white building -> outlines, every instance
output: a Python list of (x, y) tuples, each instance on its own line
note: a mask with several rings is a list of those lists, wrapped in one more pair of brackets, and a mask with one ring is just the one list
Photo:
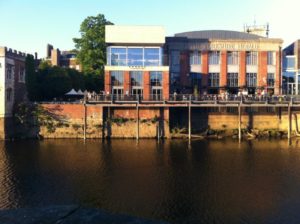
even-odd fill
[(9, 131), (8, 129), (9, 125), (8, 126), (9, 121), (13, 114), (14, 107), (16, 103), (25, 101), (27, 98), (25, 82), (25, 62), (26, 54), (4, 47), (0, 47), (0, 139), (5, 137)]

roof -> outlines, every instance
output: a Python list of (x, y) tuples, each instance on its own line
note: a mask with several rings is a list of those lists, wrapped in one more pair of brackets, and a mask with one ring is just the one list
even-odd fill
[(251, 40), (255, 40), (263, 38), (265, 38), (265, 37), (253, 34), (249, 34), (249, 33), (235, 31), (219, 30), (206, 30), (202, 31), (195, 31), (179, 33), (175, 34), (175, 37), (185, 37), (189, 39), (234, 39)]

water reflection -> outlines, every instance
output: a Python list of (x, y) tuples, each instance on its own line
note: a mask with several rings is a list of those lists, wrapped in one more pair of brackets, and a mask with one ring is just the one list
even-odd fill
[(41, 206), (55, 204), (80, 204), (100, 208), (114, 212), (179, 223), (185, 222), (206, 223), (224, 223), (247, 222), (254, 223), (277, 222), (292, 222), (300, 219), (298, 212), (300, 205), (300, 157), (299, 142), (295, 139), (290, 146), (286, 140), (266, 141), (245, 141), (239, 142), (228, 139), (215, 141), (190, 141), (176, 140), (168, 141), (142, 140), (138, 142), (134, 140), (117, 140), (107, 141), (89, 140), (85, 142), (78, 140), (60, 140), (9, 142), (0, 142), (0, 208)]

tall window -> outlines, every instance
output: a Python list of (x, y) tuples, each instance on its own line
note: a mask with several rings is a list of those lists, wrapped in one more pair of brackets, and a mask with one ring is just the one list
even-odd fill
[(13, 78), (13, 74), (14, 66), (10, 64), (6, 64), (6, 78), (8, 79), (12, 79)]
[(218, 51), (213, 51), (209, 52), (209, 64), (211, 65), (215, 65), (220, 64), (220, 52)]
[(227, 83), (228, 87), (238, 87), (238, 73), (228, 73), (227, 76)]
[(6, 90), (6, 99), (8, 102), (12, 101), (12, 90), (13, 89), (9, 88), (7, 89)]
[(238, 54), (239, 52), (234, 51), (232, 52), (228, 52), (227, 55), (227, 64), (230, 65), (238, 65), (239, 61), (239, 54)]
[(194, 51), (190, 53), (190, 65), (197, 65), (201, 64), (201, 52), (197, 51)]
[(257, 52), (248, 51), (247, 53), (246, 51), (246, 64), (249, 65), (257, 65), (257, 54), (258, 56)]
[(267, 86), (270, 87), (274, 87), (275, 80), (274, 77), (274, 73), (268, 73), (267, 76)]
[(143, 72), (141, 71), (131, 71), (130, 74), (131, 82), (131, 86), (139, 86), (139, 87), (143, 86)]
[(209, 77), (208, 84), (209, 82), (209, 87), (219, 87), (219, 73), (209, 73)]
[(150, 82), (152, 87), (155, 86), (162, 86), (162, 72), (154, 71), (152, 72), (150, 72)]
[(180, 52), (178, 51), (171, 51), (171, 65), (179, 65), (180, 63)]
[(125, 65), (127, 64), (126, 57), (127, 59), (126, 53), (127, 55), (127, 49), (125, 48), (110, 48), (111, 53), (109, 58), (110, 58), (111, 63), (109, 64), (113, 65), (117, 65), (120, 66)]
[(276, 60), (275, 52), (271, 51), (268, 51), (267, 54), (267, 64), (270, 65), (275, 65), (276, 64), (275, 61), (276, 63), (275, 58)]
[(257, 73), (246, 73), (246, 86), (249, 87), (256, 87), (257, 85)]
[(123, 86), (124, 80), (124, 73), (121, 71), (111, 71), (111, 82), (112, 86)]
[(20, 66), (19, 71), (19, 82), (25, 82), (25, 68)]

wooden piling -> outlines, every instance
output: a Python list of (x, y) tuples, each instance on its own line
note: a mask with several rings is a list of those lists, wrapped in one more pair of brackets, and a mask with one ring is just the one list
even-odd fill
[(239, 102), (238, 107), (238, 137), (240, 141), (242, 139), (241, 126), (241, 105)]
[(138, 141), (139, 137), (139, 107), (137, 103), (136, 105), (136, 138)]
[(83, 136), (84, 140), (86, 140), (86, 136), (87, 124), (87, 109), (86, 102), (84, 102), (84, 126), (83, 130), (84, 128), (83, 132), (84, 130), (84, 135)]
[(188, 138), (191, 139), (191, 103), (189, 103), (188, 106)]
[(288, 106), (288, 139), (292, 138), (291, 137), (291, 133), (292, 125), (291, 123), (292, 123), (291, 119), (292, 121), (291, 116), (291, 103), (289, 103)]

